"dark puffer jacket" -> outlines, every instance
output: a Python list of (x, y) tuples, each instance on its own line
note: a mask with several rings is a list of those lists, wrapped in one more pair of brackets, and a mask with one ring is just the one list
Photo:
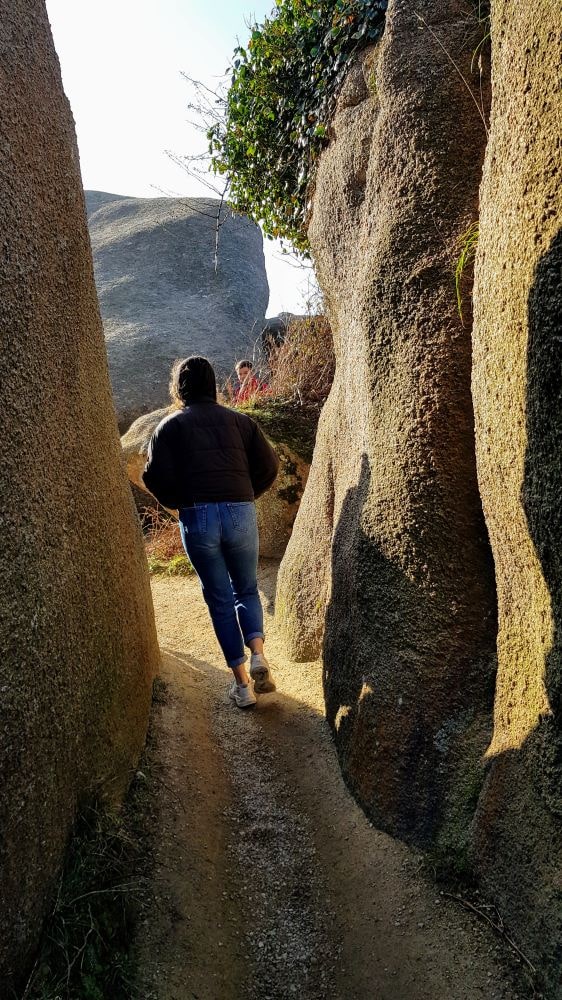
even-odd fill
[(279, 465), (278, 457), (254, 420), (243, 413), (223, 406), (211, 399), (203, 399), (165, 417), (157, 427), (151, 439), (143, 479), (148, 489), (165, 506), (175, 508), (206, 502), (243, 502), (251, 501), (266, 491), (275, 480)]

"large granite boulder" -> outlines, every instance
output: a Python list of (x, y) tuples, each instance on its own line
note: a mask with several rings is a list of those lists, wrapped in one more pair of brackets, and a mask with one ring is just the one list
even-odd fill
[[(309, 466), (305, 458), (285, 441), (272, 438), (270, 433), (269, 438), (278, 455), (280, 462), (279, 474), (273, 487), (256, 502), (261, 557), (281, 559), (287, 546), (308, 476)], [(146, 463), (149, 441), (157, 425), (169, 411), (163, 408), (136, 420), (121, 440), (126, 467), (131, 484), (143, 493), (136, 492), (137, 503), (142, 509), (142, 497), (150, 498), (142, 479), (142, 472)]]
[(256, 501), (257, 518), (260, 546), (260, 555), (268, 558), (281, 559), (287, 547), (308, 477), (309, 467), (303, 458), (293, 450), (287, 443), (270, 439), (279, 459), (279, 471), (276, 481), (270, 490)]
[(309, 237), (334, 339), (337, 374), (320, 422), (311, 472), (279, 576), (276, 613), (294, 657), (309, 658), (323, 650), (326, 704), (344, 774), (351, 788), (378, 825), (417, 844), (436, 843), (463, 864), (469, 823), (484, 776), (481, 760), (489, 735), (495, 666), (495, 599), (493, 566), (477, 488), (470, 381), (471, 359), (470, 329), (459, 320), (452, 276), (459, 237), (477, 216), (479, 184), (486, 134), (481, 116), (452, 59), (466, 78), (481, 31), (464, 0), (390, 0), (384, 37), (350, 68), (316, 177)]
[(136, 419), (121, 439), (122, 452), (128, 477), (131, 484), (142, 492), (134, 494), (141, 500), (145, 496), (149, 496), (148, 492), (142, 478), (142, 474), (147, 460), (148, 448), (151, 437), (159, 423), (171, 412), (172, 407), (164, 407)]
[(143, 744), (158, 653), (145, 556), (128, 484), (123, 471), (95, 288), (72, 116), (63, 89), (43, 0), (0, 0), (0, 228), (4, 247), (0, 261), (0, 355), (2, 464), (0, 641), (0, 977), (2, 997), (20, 995), (18, 983), (31, 958), (44, 917), (53, 900), (63, 856), (79, 803), (100, 797), (117, 798), (127, 782)]
[[(269, 294), (260, 229), (246, 218), (221, 209), (218, 198), (132, 198), (88, 190), (86, 198), (97, 289), (103, 322), (114, 398), (120, 430), (125, 431), (138, 416), (166, 405), (170, 369), (175, 359), (200, 353), (212, 360), (221, 378), (229, 375), (237, 359), (258, 350)], [(219, 210), (221, 222), (215, 266), (216, 226)]]
[(559, 4), (533, 0), (523, 5), (513, 0), (495, 0), (492, 5), (493, 101), (490, 132), (481, 190), (480, 237), (476, 264), (473, 387), (479, 484), (495, 560), (499, 610), (498, 669), (493, 738), (488, 752), (491, 768), (475, 821), (473, 861), (525, 954), (545, 973), (550, 995), (562, 997), (562, 569), (562, 162), (560, 151), (562, 104), (560, 89), (562, 10)]

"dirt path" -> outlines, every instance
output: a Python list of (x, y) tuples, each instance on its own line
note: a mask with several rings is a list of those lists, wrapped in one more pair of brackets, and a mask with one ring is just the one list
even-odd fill
[[(260, 698), (256, 709), (242, 712), (229, 703), (226, 692), (229, 675), (223, 666), (196, 580), (156, 578), (153, 589), (163, 660), (165, 692), (156, 714), (158, 805), (154, 819), (157, 860), (155, 909), (143, 926), (139, 943), (142, 1000), (326, 1000), (523, 1000), (502, 964), (503, 948), (476, 919), (446, 898), (424, 878), (418, 856), (403, 845), (371, 827), (344, 787), (323, 713), (319, 665), (287, 662), (269, 620), (267, 652), (274, 666), (279, 692)], [(276, 565), (264, 564), (260, 578), (269, 619)]]

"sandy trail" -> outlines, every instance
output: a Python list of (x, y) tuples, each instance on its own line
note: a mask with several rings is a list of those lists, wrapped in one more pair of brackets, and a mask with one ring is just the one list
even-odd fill
[(241, 712), (226, 698), (228, 679), (196, 579), (155, 578), (153, 592), (163, 659), (162, 677), (166, 687), (156, 711), (157, 806), (153, 819), (156, 850), (155, 909), (145, 920), (138, 940), (142, 1000), (285, 1000), (294, 996), (302, 1000), (523, 1000), (503, 962), (503, 947), (479, 921), (447, 898), (424, 877), (419, 857), (404, 845), (371, 827), (343, 784), (323, 711), (320, 664), (296, 664), (286, 659), (271, 620), (276, 564), (263, 562), (260, 579), (267, 619), (267, 653), (275, 669), (278, 692), (259, 698), (257, 708)]

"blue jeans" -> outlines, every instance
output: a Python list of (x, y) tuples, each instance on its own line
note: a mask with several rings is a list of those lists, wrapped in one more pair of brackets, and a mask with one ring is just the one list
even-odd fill
[(263, 613), (257, 587), (257, 569), (259, 545), (255, 505), (250, 502), (197, 503), (195, 507), (179, 508), (179, 519), (182, 541), (187, 554), (199, 578), (215, 632), (228, 666), (232, 668), (245, 662), (244, 642), (247, 646), (253, 638), (264, 638), (263, 625)]

